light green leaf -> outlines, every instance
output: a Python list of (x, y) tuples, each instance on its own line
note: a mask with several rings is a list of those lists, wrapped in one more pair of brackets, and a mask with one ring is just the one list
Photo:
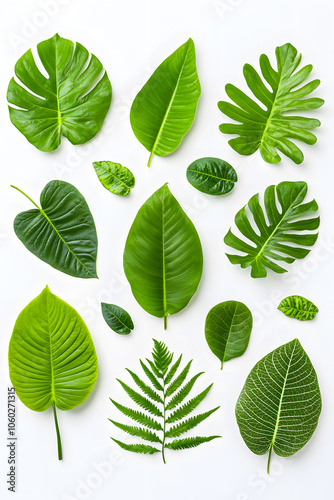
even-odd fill
[(111, 86), (108, 76), (101, 63), (95, 55), (89, 53), (82, 45), (63, 38), (56, 34), (50, 39), (40, 42), (37, 46), (38, 57), (49, 77), (45, 77), (39, 70), (31, 50), (27, 51), (17, 62), (15, 66), (15, 74), (18, 81), (12, 78), (8, 86), (7, 97), (9, 104), (10, 119), (17, 129), (26, 137), (28, 141), (41, 151), (54, 151), (60, 144), (62, 135), (68, 139), (72, 144), (82, 144), (92, 139), (100, 130), (111, 103)]
[[(303, 259), (311, 250), (303, 247), (311, 247), (317, 241), (318, 233), (309, 232), (318, 229), (320, 222), (320, 217), (309, 218), (305, 217), (312, 215), (319, 209), (315, 200), (302, 204), (307, 194), (307, 184), (303, 182), (283, 182), (275, 186), (269, 186), (264, 193), (264, 211), (260, 203), (258, 194), (253, 196), (245, 206), (235, 215), (235, 223), (240, 232), (248, 240), (245, 241), (234, 235), (230, 228), (223, 241), (231, 247), (247, 255), (226, 254), (232, 264), (240, 264), (242, 268), (251, 267), (251, 277), (256, 278), (267, 277), (267, 268), (278, 273), (284, 273), (288, 271), (273, 261), (281, 261), (291, 264), (297, 259)], [(253, 215), (250, 218), (249, 212)]]
[(201, 89), (196, 67), (195, 45), (190, 38), (186, 43), (181, 46), (161, 63), (134, 99), (130, 113), (131, 126), (136, 137), (151, 154), (149, 159), (148, 166), (150, 165), (153, 155), (164, 156), (173, 152), (179, 145), (183, 137), (189, 130), (194, 120)]
[(217, 435), (215, 436), (202, 437), (200, 436), (192, 437), (181, 439), (171, 441), (170, 443), (166, 444), (166, 448), (167, 448), (175, 450), (180, 450), (193, 448), (198, 446), (201, 444), (212, 441), (214, 439), (222, 437)]
[[(304, 158), (303, 153), (291, 139), (302, 141), (307, 144), (314, 144), (317, 140), (315, 135), (308, 131), (320, 126), (319, 120), (302, 116), (292, 116), (291, 112), (317, 109), (325, 103), (322, 98), (308, 97), (319, 85), (321, 80), (313, 80), (300, 87), (312, 71), (312, 65), (308, 65), (297, 71), (302, 57), (290, 43), (276, 48), (277, 71), (273, 69), (266, 54), (262, 54), (260, 58), (260, 67), (265, 84), (255, 69), (249, 63), (244, 66), (243, 72), (247, 85), (258, 101), (253, 100), (232, 84), (227, 84), (225, 88), (227, 95), (235, 104), (223, 101), (218, 103), (219, 109), (227, 116), (239, 124), (225, 123), (219, 126), (222, 133), (238, 135), (229, 141), (230, 146), (241, 155), (250, 155), (259, 149), (264, 160), (270, 163), (277, 163), (281, 161), (280, 152), (292, 159), (295, 163), (300, 164)], [(269, 91), (267, 84), (271, 87)]]
[(214, 195), (223, 195), (229, 193), (233, 188), (238, 179), (236, 172), (232, 166), (223, 160), (216, 158), (206, 157), (194, 161), (187, 169), (187, 179), (192, 186), (204, 193)]
[(69, 410), (84, 402), (94, 387), (98, 373), (98, 364), (94, 345), (88, 329), (79, 314), (69, 305), (51, 293), (47, 286), (43, 292), (28, 304), (19, 315), (16, 321), (9, 345), (9, 372), (12, 383), (19, 398), (29, 409), (41, 412), (52, 406), (54, 414), (58, 441), (58, 457), (62, 460), (62, 452), (56, 412), (56, 407), (62, 410)]
[(298, 451), (309, 441), (317, 426), (321, 410), (321, 396), (316, 373), (311, 362), (299, 341), (296, 339), (281, 346), (261, 359), (251, 371), (240, 394), (236, 406), (236, 416), (240, 432), (247, 446), (254, 454), (261, 455), (269, 452), (267, 473), (269, 473), (270, 462), (272, 451), (283, 457), (291, 456)]
[(96, 278), (97, 238), (96, 230), (93, 218), (85, 199), (79, 191), (72, 185), (63, 181), (55, 180), (48, 183), (43, 190), (40, 197), (41, 208), (28, 196), (22, 191), (14, 186), (12, 186), (23, 194), (35, 205), (36, 209), (22, 212), (16, 216), (14, 223), (14, 229), (17, 236), (30, 252), (53, 267), (71, 276), (82, 278)]
[(157, 317), (164, 317), (165, 329), (167, 324), (167, 316), (178, 312), (186, 306), (197, 290), (202, 275), (203, 259), (201, 243), (195, 227), (183, 210), (166, 185), (164, 185), (149, 198), (140, 209), (132, 225), (127, 238), (123, 258), (124, 270), (135, 298), (141, 306), (149, 313)]
[(282, 311), (286, 316), (297, 319), (301, 321), (311, 320), (315, 318), (316, 315), (319, 311), (316, 305), (309, 300), (303, 297), (297, 295), (293, 295), (285, 298), (279, 303), (278, 309)]
[(129, 314), (125, 310), (118, 306), (113, 304), (101, 303), (101, 307), (103, 316), (106, 322), (111, 329), (117, 333), (123, 335), (127, 335), (133, 330), (134, 326), (133, 322)]
[(119, 195), (125, 196), (129, 194), (131, 190), (135, 185), (135, 180), (134, 176), (130, 170), (126, 167), (122, 166), (121, 164), (108, 161), (102, 161), (98, 162), (93, 162), (94, 168), (101, 183), (106, 189), (112, 193)]
[(242, 355), (246, 350), (248, 345), (253, 323), (252, 314), (246, 305), (240, 302), (234, 301), (225, 301), (214, 306), (209, 312), (206, 318), (205, 327), (205, 334), (206, 340), (210, 349), (218, 358), (221, 362), (221, 369), (224, 362)]

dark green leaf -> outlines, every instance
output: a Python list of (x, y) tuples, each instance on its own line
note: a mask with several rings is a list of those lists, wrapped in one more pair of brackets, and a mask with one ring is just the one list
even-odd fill
[(228, 193), (233, 189), (234, 185), (237, 181), (237, 175), (233, 167), (226, 162), (218, 158), (205, 157), (207, 158), (202, 158), (195, 161), (187, 168), (187, 179), (192, 186), (204, 193), (214, 195), (223, 195)]
[(102, 161), (98, 162), (93, 162), (94, 168), (101, 183), (106, 189), (112, 193), (119, 195), (125, 196), (129, 194), (131, 189), (135, 186), (135, 180), (134, 176), (130, 170), (126, 167), (122, 166), (121, 164), (108, 161)]
[(101, 303), (102, 313), (105, 320), (109, 327), (114, 331), (119, 334), (124, 335), (129, 334), (133, 330), (134, 326), (133, 322), (129, 314), (125, 310), (118, 306), (113, 304)]
[(297, 295), (293, 295), (285, 298), (279, 303), (278, 309), (282, 311), (286, 316), (297, 319), (301, 321), (311, 320), (315, 318), (316, 315), (319, 311), (317, 307), (309, 300), (303, 297)]

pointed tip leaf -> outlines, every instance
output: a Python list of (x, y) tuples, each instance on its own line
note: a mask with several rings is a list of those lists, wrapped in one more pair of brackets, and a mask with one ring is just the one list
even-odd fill
[(101, 303), (102, 314), (106, 322), (111, 329), (117, 333), (123, 335), (129, 334), (133, 330), (134, 326), (133, 322), (129, 314), (122, 308), (116, 305), (104, 303)]

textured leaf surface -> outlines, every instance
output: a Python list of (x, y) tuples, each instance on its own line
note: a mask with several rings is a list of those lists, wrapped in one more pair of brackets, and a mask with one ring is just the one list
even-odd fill
[(151, 154), (148, 165), (150, 164), (153, 155), (164, 156), (173, 152), (179, 145), (183, 137), (188, 131), (194, 121), (198, 100), (200, 96), (201, 89), (196, 67), (195, 47), (193, 41), (189, 40), (163, 61), (140, 91), (135, 98), (131, 108), (130, 115), (131, 126), (136, 137)]
[(261, 205), (258, 194), (252, 197), (246, 206), (241, 209), (235, 216), (235, 222), (238, 230), (248, 241), (243, 241), (229, 230), (224, 239), (225, 244), (247, 255), (226, 254), (232, 264), (240, 264), (242, 268), (251, 267), (251, 277), (256, 278), (266, 277), (267, 273), (266, 267), (277, 273), (283, 273), (287, 270), (273, 261), (278, 261), (290, 264), (297, 259), (303, 259), (311, 250), (304, 247), (311, 247), (317, 239), (318, 233), (310, 233), (319, 227), (320, 217), (307, 218), (318, 210), (318, 206), (315, 200), (302, 204), (307, 192), (307, 184), (303, 182), (283, 182), (275, 186), (269, 186), (264, 193), (264, 211)]
[(20, 189), (16, 188), (30, 200), (37, 208), (18, 214), (14, 222), (14, 229), (17, 236), (30, 252), (56, 269), (75, 277), (84, 278), (96, 278), (97, 238), (96, 230), (93, 218), (85, 199), (79, 191), (72, 185), (63, 181), (55, 180), (48, 183), (43, 190), (40, 197), (41, 208)]
[(315, 318), (316, 315), (319, 311), (316, 305), (309, 300), (303, 297), (297, 295), (293, 295), (285, 298), (279, 303), (278, 309), (282, 311), (286, 316), (297, 319), (301, 321), (311, 320)]
[(221, 368), (224, 362), (242, 355), (247, 348), (252, 328), (253, 320), (251, 312), (245, 304), (235, 301), (225, 301), (214, 306), (209, 312), (206, 318), (205, 327), (205, 334), (206, 340), (210, 349), (218, 358), (221, 362)]
[(207, 157), (196, 160), (192, 163), (191, 163), (187, 169), (187, 179), (192, 186), (204, 193), (214, 195), (223, 195), (229, 193), (233, 188), (238, 179), (236, 172), (232, 166), (223, 160), (217, 158)]
[(268, 473), (272, 449), (277, 455), (284, 457), (291, 456), (302, 448), (309, 440), (316, 429), (321, 409), (321, 396), (316, 373), (311, 362), (299, 341), (295, 339), (271, 352), (258, 362), (250, 373), (241, 392), (236, 405), (236, 416), (241, 434), (248, 448), (254, 453), (260, 455), (269, 452), (268, 467)]
[(121, 164), (108, 161), (102, 161), (98, 162), (92, 162), (97, 175), (102, 185), (110, 192), (118, 195), (127, 196), (135, 185), (135, 180), (134, 176), (130, 170), (126, 167), (122, 166)]
[(101, 303), (102, 313), (105, 320), (109, 327), (118, 334), (125, 335), (129, 334), (133, 330), (134, 326), (133, 322), (129, 314), (122, 308), (118, 306), (113, 304)]
[(225, 87), (226, 93), (233, 103), (222, 101), (218, 103), (219, 110), (239, 124), (225, 123), (220, 126), (221, 133), (239, 135), (229, 141), (230, 146), (241, 155), (250, 155), (259, 149), (264, 160), (270, 163), (277, 163), (281, 161), (280, 152), (292, 159), (295, 163), (300, 164), (304, 158), (302, 151), (291, 139), (303, 142), (307, 144), (314, 144), (317, 139), (310, 131), (321, 125), (319, 120), (302, 116), (292, 116), (291, 112), (307, 111), (319, 108), (325, 103), (322, 99), (314, 97), (307, 97), (320, 85), (320, 80), (314, 80), (305, 84), (303, 83), (312, 71), (312, 65), (308, 65), (300, 69), (301, 56), (290, 43), (276, 48), (277, 70), (272, 67), (267, 56), (263, 54), (260, 58), (260, 67), (265, 83), (253, 67), (247, 63), (244, 67), (243, 72), (247, 85), (257, 100), (254, 100), (233, 85), (229, 84)]
[(140, 305), (149, 313), (157, 317), (164, 317), (166, 326), (167, 315), (175, 314), (184, 308), (197, 290), (202, 275), (203, 259), (201, 243), (195, 227), (183, 210), (166, 185), (164, 185), (149, 198), (140, 209), (130, 229), (126, 242), (123, 260), (125, 274), (130, 284), (134, 296)]
[(31, 50), (27, 51), (17, 62), (15, 66), (15, 74), (18, 81), (12, 78), (8, 86), (7, 97), (9, 104), (10, 119), (17, 129), (26, 137), (28, 141), (41, 151), (54, 151), (60, 144), (62, 135), (68, 139), (72, 144), (83, 144), (93, 138), (100, 130), (110, 105), (112, 92), (110, 81), (101, 63), (94, 54), (90, 54), (82, 45), (63, 38), (56, 34), (51, 38), (42, 42), (37, 45), (38, 56), (48, 76), (43, 75), (36, 64)]

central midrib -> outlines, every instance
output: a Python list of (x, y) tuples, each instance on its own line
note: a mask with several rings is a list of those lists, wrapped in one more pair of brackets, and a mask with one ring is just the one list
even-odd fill
[(49, 293), (47, 289), (46, 291), (47, 312), (48, 337), (49, 341), (50, 362), (50, 369), (51, 381), (50, 385), (51, 399), (51, 404), (55, 402), (55, 396), (54, 377), (54, 372), (52, 347), (51, 338), (50, 320), (49, 315), (49, 310), (48, 295)]
[(162, 200), (162, 253), (163, 275), (163, 301), (164, 317), (168, 316), (167, 315), (167, 306), (166, 287), (166, 275), (165, 254), (165, 237), (164, 233), (165, 217), (165, 195), (163, 191)]
[(276, 108), (277, 97), (279, 93), (281, 81), (282, 81), (283, 76), (282, 72), (279, 79), (277, 86), (277, 91), (276, 91), (272, 107), (265, 127), (260, 141), (260, 145), (262, 145), (264, 141), (266, 133), (270, 125), (271, 120), (274, 114), (275, 114)]
[(214, 178), (214, 179), (218, 179), (220, 181), (232, 182), (234, 183), (236, 182), (230, 179), (227, 179), (210, 174), (205, 172), (201, 171), (200, 172), (195, 170), (190, 169), (187, 171), (194, 173), (201, 175), (202, 175)]
[(105, 168), (101, 166), (97, 167), (99, 168), (105, 172), (109, 175), (113, 177), (122, 184), (128, 189), (131, 189), (131, 187), (129, 186), (122, 180), (116, 175), (112, 172), (111, 172)]

